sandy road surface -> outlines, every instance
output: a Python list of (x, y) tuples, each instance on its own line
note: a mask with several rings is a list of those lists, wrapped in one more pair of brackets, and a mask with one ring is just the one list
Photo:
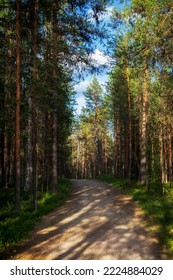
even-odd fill
[(163, 257), (161, 248), (158, 243), (156, 238), (153, 237), (145, 222), (146, 218), (135, 202), (129, 197), (121, 193), (121, 191), (113, 188), (104, 183), (97, 182), (93, 180), (73, 180), (73, 190), (69, 200), (62, 206), (44, 217), (37, 226), (29, 240), (23, 244), (21, 248), (12, 259), (38, 259), (50, 260), (91, 259), (103, 260), (130, 259), (162, 259)]

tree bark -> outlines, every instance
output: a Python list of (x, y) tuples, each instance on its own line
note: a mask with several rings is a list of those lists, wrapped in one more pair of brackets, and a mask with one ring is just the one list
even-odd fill
[(27, 135), (27, 151), (26, 172), (26, 176), (24, 186), (24, 191), (27, 192), (31, 189), (33, 174), (33, 156), (32, 139), (32, 134), (33, 130), (32, 123), (32, 100), (30, 96), (28, 98), (29, 113), (28, 114)]
[(1, 143), (0, 141), (1, 145), (1, 175), (2, 187), (5, 188), (5, 184), (6, 178), (5, 180), (6, 175), (5, 166), (5, 121), (3, 121), (3, 124), (1, 128)]
[(97, 101), (95, 101), (96, 106), (95, 111), (95, 116), (94, 125), (95, 133), (94, 137), (95, 147), (95, 177), (97, 177), (99, 175), (100, 171), (99, 155), (99, 135), (98, 120), (98, 110)]
[(148, 125), (148, 75), (149, 75), (147, 66), (147, 62), (145, 60), (144, 75), (143, 88), (142, 97), (141, 116), (141, 126), (140, 145), (140, 175), (141, 183), (145, 185), (148, 189), (148, 160), (147, 156), (148, 140), (148, 135), (147, 131)]
[(168, 151), (169, 167), (169, 175), (170, 189), (172, 186), (172, 125), (173, 124), (169, 123), (169, 136), (168, 136), (169, 138)]
[(131, 111), (131, 100), (130, 83), (130, 77), (128, 65), (128, 60), (127, 62), (125, 73), (126, 73), (127, 88), (127, 92), (128, 108), (128, 139), (129, 137), (128, 142), (128, 182), (130, 185), (131, 179), (131, 173), (132, 157), (132, 128)]
[(58, 49), (57, 42), (58, 38), (57, 21), (57, 5), (55, 0), (53, 3), (53, 50), (53, 104), (52, 123), (52, 132), (53, 130), (52, 137), (52, 173), (51, 188), (52, 192), (55, 192), (57, 187), (58, 175), (57, 171), (58, 167), (57, 148), (58, 147), (57, 134), (58, 127), (57, 122), (58, 121), (57, 114), (56, 98), (57, 92), (57, 69)]
[(32, 70), (33, 84), (32, 92), (33, 106), (33, 145), (34, 149), (33, 154), (33, 163), (34, 161), (33, 170), (33, 190), (34, 204), (34, 208), (36, 211), (38, 207), (37, 203), (38, 205), (38, 118), (37, 113), (38, 115), (37, 102), (37, 81), (36, 83), (37, 75), (37, 69), (36, 71), (37, 66), (37, 62), (36, 58), (37, 54), (37, 26), (38, 0), (35, 0), (34, 3), (34, 36), (33, 55), (33, 72)]
[(114, 111), (114, 176), (117, 177), (118, 177), (119, 173), (118, 175), (118, 145), (119, 147), (118, 142), (118, 134), (119, 124), (118, 120), (116, 116), (116, 114)]
[(20, 0), (16, 0), (16, 9), (17, 7), (16, 14), (16, 101), (15, 120), (15, 209), (18, 214), (20, 211), (20, 95), (21, 91), (20, 84), (20, 46), (21, 42), (20, 33)]
[(105, 131), (103, 133), (103, 137), (102, 135), (103, 139), (102, 152), (102, 156), (104, 164), (103, 169), (104, 173), (106, 173), (107, 175), (108, 171), (108, 162), (107, 147), (107, 133), (105, 125), (104, 124)]

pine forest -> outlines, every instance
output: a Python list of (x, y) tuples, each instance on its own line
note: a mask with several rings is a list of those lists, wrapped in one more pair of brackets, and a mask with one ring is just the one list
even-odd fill
[[(147, 215), (152, 217), (160, 227), (157, 233), (159, 241), (168, 251), (171, 259), (173, 255), (173, 4), (172, 0), (134, 0), (128, 1), (86, 0), (0, 0), (0, 206), (0, 257), (9, 258), (28, 235), (42, 217), (51, 211), (63, 205), (72, 193), (75, 182), (106, 182), (110, 187), (119, 189), (137, 200)], [(76, 113), (77, 106), (75, 85), (89, 79), (85, 90), (79, 93), (85, 98), (80, 113)], [(92, 55), (99, 46), (104, 56), (108, 57), (108, 63), (100, 66), (93, 61)], [(107, 75), (106, 84), (99, 78), (102, 73)]]

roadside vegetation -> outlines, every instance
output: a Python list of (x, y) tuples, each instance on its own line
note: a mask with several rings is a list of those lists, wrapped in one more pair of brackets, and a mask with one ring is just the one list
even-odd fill
[(0, 202), (1, 206), (0, 213), (0, 256), (7, 255), (18, 246), (20, 245), (22, 241), (28, 237), (38, 221), (42, 217), (49, 212), (62, 205), (68, 197), (70, 193), (71, 187), (71, 182), (66, 179), (59, 179), (58, 190), (55, 194), (49, 192), (43, 193), (40, 191), (38, 195), (38, 209), (36, 212), (34, 209), (31, 196), (25, 192), (21, 193), (21, 210), (20, 214), (16, 214), (15, 210), (14, 199), (14, 188), (8, 189), (0, 189)]
[(158, 186), (155, 182), (151, 182), (149, 191), (137, 181), (132, 181), (131, 186), (128, 187), (127, 180), (123, 179), (117, 179), (112, 175), (103, 175), (97, 179), (100, 181), (106, 182), (110, 185), (114, 187), (119, 188), (129, 195), (133, 197), (133, 199), (137, 201), (146, 214), (154, 221), (152, 230), (157, 230), (158, 237), (160, 241), (164, 248), (168, 250), (168, 255), (169, 253), (170, 258), (173, 257), (173, 189), (170, 189), (170, 185), (166, 184)]

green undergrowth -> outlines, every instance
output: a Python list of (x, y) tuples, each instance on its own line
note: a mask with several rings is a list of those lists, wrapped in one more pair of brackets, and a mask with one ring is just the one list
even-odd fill
[(25, 239), (26, 239), (34, 228), (39, 219), (46, 214), (58, 207), (62, 205), (69, 195), (71, 188), (71, 182), (66, 179), (59, 179), (58, 187), (58, 191), (54, 194), (50, 193), (38, 193), (38, 210), (34, 211), (32, 204), (32, 198), (25, 193), (21, 193), (21, 211), (19, 215), (16, 214), (14, 208), (14, 189), (0, 189), (0, 203), (1, 207), (0, 212), (0, 259), (7, 255), (13, 249), (19, 245)]
[(170, 257), (173, 258), (173, 189), (168, 185), (161, 186), (159, 183), (153, 182), (150, 183), (150, 189), (149, 191), (137, 181), (132, 181), (130, 187), (125, 179), (117, 179), (112, 175), (104, 175), (98, 178), (99, 181), (107, 182), (108, 184), (113, 186), (122, 190), (127, 194), (131, 196), (136, 200), (147, 215), (156, 223), (157, 227), (157, 233), (163, 247), (168, 249)]

